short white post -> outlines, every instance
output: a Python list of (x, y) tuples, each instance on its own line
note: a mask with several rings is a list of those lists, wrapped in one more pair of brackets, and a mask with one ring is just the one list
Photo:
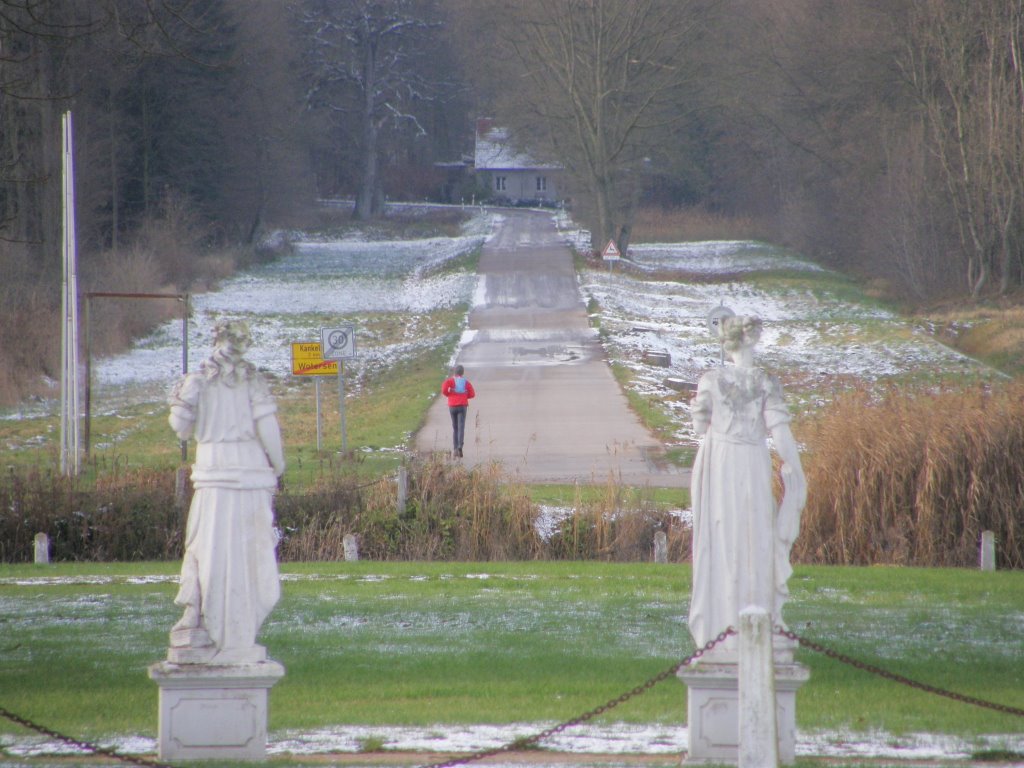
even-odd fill
[(48, 564), (50, 561), (50, 542), (47, 534), (43, 532), (35, 534), (34, 541), (34, 562), (37, 564)]
[(668, 551), (667, 536), (664, 531), (657, 531), (654, 535), (654, 541), (653, 546), (655, 563), (667, 563), (668, 559)]
[(770, 616), (762, 607), (749, 606), (740, 612), (738, 671), (739, 743), (738, 768), (777, 768), (779, 761), (772, 632)]
[(405, 513), (406, 509), (408, 485), (408, 472), (405, 466), (398, 467), (397, 484), (397, 514), (401, 516)]
[(343, 536), (343, 543), (344, 557), (345, 561), (359, 561), (358, 541), (356, 535), (350, 533)]
[(996, 571), (995, 548), (995, 536), (994, 531), (988, 531), (983, 531), (981, 535), (980, 556), (980, 569), (983, 571)]

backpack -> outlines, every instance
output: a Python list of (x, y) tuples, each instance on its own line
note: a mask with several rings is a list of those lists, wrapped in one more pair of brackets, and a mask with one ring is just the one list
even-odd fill
[(461, 376), (454, 377), (454, 392), (458, 394), (465, 394), (467, 391), (467, 381), (465, 377)]

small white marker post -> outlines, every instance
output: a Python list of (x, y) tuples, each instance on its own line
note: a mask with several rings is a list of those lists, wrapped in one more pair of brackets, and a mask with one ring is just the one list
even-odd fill
[(35, 534), (34, 541), (34, 560), (35, 564), (49, 564), (50, 560), (50, 541), (48, 535), (43, 532)]
[(995, 543), (995, 533), (992, 531), (983, 531), (981, 535), (980, 554), (980, 569), (983, 571), (996, 571)]
[(739, 723), (739, 768), (777, 768), (779, 763), (772, 633), (770, 615), (762, 607), (748, 606), (739, 613), (738, 695)]

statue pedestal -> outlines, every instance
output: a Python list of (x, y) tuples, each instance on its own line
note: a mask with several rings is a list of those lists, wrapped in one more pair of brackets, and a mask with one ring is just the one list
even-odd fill
[[(688, 753), (683, 765), (730, 764), (736, 765), (739, 761), (739, 719), (738, 664), (732, 661), (720, 663), (708, 660), (702, 660), (695, 665), (681, 669), (677, 674), (688, 689), (687, 719), (688, 723)], [(809, 669), (791, 661), (783, 663), (775, 662), (776, 713), (778, 736), (778, 756), (781, 764), (789, 765), (795, 762), (796, 691), (810, 678)]]
[(159, 685), (159, 718), (158, 755), (161, 760), (212, 759), (259, 760), (266, 759), (268, 692), (286, 673), (281, 663), (269, 660), (250, 663), (226, 664), (179, 664), (166, 661), (149, 666), (149, 677)]

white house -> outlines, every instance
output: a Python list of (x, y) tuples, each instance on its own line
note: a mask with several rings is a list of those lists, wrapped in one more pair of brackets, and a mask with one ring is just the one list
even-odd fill
[(534, 160), (529, 154), (512, 146), (508, 130), (494, 125), (491, 118), (478, 118), (476, 124), (475, 153), (475, 172), (478, 179), (489, 188), (492, 198), (516, 204), (554, 204), (563, 198), (562, 181), (564, 170), (561, 165)]

